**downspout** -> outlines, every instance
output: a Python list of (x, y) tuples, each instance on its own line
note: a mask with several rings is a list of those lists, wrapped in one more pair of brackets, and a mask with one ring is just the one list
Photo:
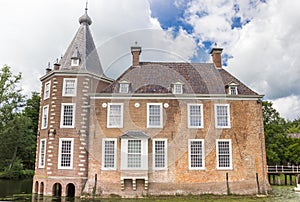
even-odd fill
[(262, 103), (261, 99), (259, 99), (257, 100), (258, 108), (258, 115), (260, 126), (259, 136), (260, 140), (261, 150), (262, 166), (263, 177), (263, 181), (264, 191), (266, 196), (268, 195), (267, 190), (266, 179), (265, 172), (265, 168), (264, 163), (265, 165), (264, 154), (264, 149), (263, 142), (262, 129), (263, 131), (262, 120), (261, 113), (262, 113), (260, 109), (261, 109), (262, 104), (260, 103)]

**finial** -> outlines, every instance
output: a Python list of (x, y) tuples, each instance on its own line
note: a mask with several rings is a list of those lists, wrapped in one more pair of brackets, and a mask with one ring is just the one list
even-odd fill
[(136, 47), (138, 44), (138, 42), (136, 40), (135, 43)]
[(218, 47), (218, 46), (216, 42), (214, 44), (215, 49), (216, 48)]
[(87, 15), (88, 5), (88, 0), (86, 0), (86, 6), (85, 11)]
[(86, 0), (85, 14), (79, 18), (79, 22), (80, 24), (91, 25), (92, 24), (92, 20), (91, 19), (88, 15), (87, 13), (88, 7), (88, 0)]
[(48, 62), (48, 67), (50, 70), (50, 62)]

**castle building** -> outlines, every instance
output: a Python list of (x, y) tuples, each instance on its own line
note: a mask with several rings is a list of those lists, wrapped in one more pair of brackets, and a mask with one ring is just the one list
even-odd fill
[(213, 48), (211, 52), (213, 63), (157, 62), (140, 62), (141, 47), (137, 46), (131, 47), (132, 65), (115, 80), (104, 75), (90, 30), (91, 20), (86, 11), (79, 20), (80, 26), (75, 36), (61, 60), (54, 65), (53, 69), (47, 69), (45, 75), (41, 77), (42, 86), (38, 136), (37, 140), (36, 163), (33, 185), (33, 193), (48, 195), (67, 196), (98, 195), (102, 196), (117, 195), (128, 197), (152, 195), (201, 194), (207, 193), (218, 194), (249, 194), (264, 193), (271, 188), (267, 181), (266, 162), (261, 100), (262, 96), (253, 91), (223, 68), (221, 58), (222, 48)]

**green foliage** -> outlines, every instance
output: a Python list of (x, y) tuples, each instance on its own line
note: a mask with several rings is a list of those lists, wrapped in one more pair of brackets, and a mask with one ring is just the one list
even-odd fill
[(39, 108), (40, 96), (36, 93), (32, 93), (32, 98), (27, 100), (25, 105), (24, 95), (22, 95), (21, 90), (18, 86), (21, 79), (21, 74), (15, 75), (11, 72), (10, 67), (4, 66), (0, 71), (0, 143), (0, 178), (18, 178), (26, 176), (31, 176), (34, 168), (35, 158), (36, 137), (38, 121)]
[(289, 137), (289, 133), (300, 133), (300, 118), (293, 121), (287, 121), (282, 118), (277, 111), (273, 108), (273, 104), (267, 101), (263, 102), (263, 106), (264, 126), (266, 147), (267, 161), (268, 165), (283, 164), (291, 163), (294, 164), (300, 164), (300, 140)]

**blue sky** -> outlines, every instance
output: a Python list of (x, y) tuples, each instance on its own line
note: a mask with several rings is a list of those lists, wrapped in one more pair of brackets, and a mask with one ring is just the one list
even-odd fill
[[(224, 68), (258, 93), (263, 94), (265, 99), (273, 102), (276, 109), (287, 119), (294, 119), (300, 116), (300, 58), (299, 54), (300, 44), (300, 0), (295, 0), (133, 0), (89, 0), (89, 8), (88, 12), (93, 22), (91, 29), (95, 41), (102, 65), (108, 75), (115, 78), (131, 65), (130, 47), (137, 41), (142, 47), (141, 61), (171, 61), (212, 62), (209, 52), (214, 44), (223, 48), (223, 62)], [(52, 65), (56, 59), (63, 55), (79, 27), (78, 18), (83, 14), (86, 0), (53, 0), (49, 1), (33, 0), (11, 0), (9, 1), (0, 1), (0, 17), (4, 28), (0, 33), (0, 65), (8, 64), (15, 73), (22, 72), (23, 78), (21, 85), (25, 94), (29, 95), (33, 91), (40, 91), (40, 83), (39, 78), (43, 75), (49, 61)]]

